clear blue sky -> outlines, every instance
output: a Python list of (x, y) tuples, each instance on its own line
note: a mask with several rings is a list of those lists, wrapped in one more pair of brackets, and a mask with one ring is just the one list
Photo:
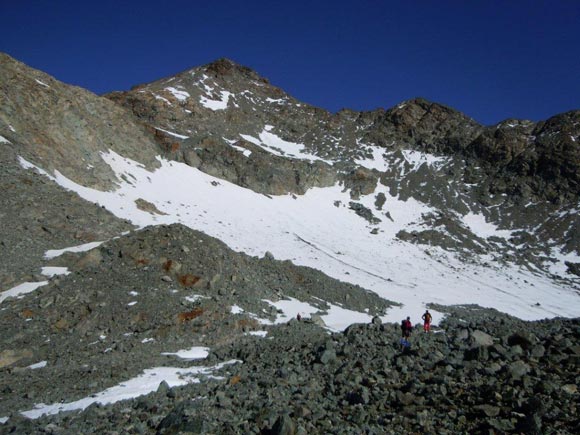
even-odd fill
[(334, 111), (346, 107), (358, 110), (370, 110), (380, 107), (389, 108), (403, 100), (419, 96), (454, 107), (484, 124), (492, 124), (509, 117), (539, 120), (572, 109), (580, 109), (580, 0), (433, 1), (301, 1), (252, 1), (208, 0), (124, 1), (0, 0), (0, 50), (65, 82), (85, 87), (99, 94), (154, 80), (225, 57), (250, 67), (298, 99)]

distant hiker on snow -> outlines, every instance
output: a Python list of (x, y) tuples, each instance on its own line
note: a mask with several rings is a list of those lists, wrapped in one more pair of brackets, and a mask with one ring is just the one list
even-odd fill
[(430, 326), (432, 319), (432, 317), (428, 310), (426, 310), (426, 311), (422, 316), (422, 318), (424, 322), (424, 332), (426, 333), (430, 331)]

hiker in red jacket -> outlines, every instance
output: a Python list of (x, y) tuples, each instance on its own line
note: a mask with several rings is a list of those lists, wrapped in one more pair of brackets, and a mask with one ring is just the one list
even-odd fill
[(422, 318), (424, 322), (424, 332), (427, 333), (430, 331), (430, 326), (432, 319), (432, 317), (428, 310), (426, 310), (426, 311), (422, 316)]
[(409, 338), (410, 334), (412, 330), (412, 324), (410, 320), (410, 317), (407, 317), (406, 319), (402, 321), (401, 326), (402, 334), (402, 338), (406, 338), (405, 339)]
[(401, 325), (402, 337), (400, 341), (401, 345), (401, 350), (404, 351), (409, 350), (411, 345), (409, 339), (412, 328), (412, 324), (410, 320), (410, 317), (407, 317), (406, 319), (402, 321)]

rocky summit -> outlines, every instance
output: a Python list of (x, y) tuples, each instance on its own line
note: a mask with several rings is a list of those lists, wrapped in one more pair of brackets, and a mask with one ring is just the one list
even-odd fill
[[(329, 112), (298, 101), (249, 68), (224, 59), (124, 91), (98, 96), (0, 55), (0, 433), (99, 434), (255, 433), (260, 434), (475, 434), (576, 434), (579, 427), (580, 333), (580, 110), (570, 111), (539, 122), (510, 119), (488, 127), (451, 108), (416, 97), (387, 110)], [(409, 315), (415, 325), (407, 346), (401, 341), (400, 321)], [(434, 315), (432, 331), (424, 334), (420, 318), (427, 308)]]

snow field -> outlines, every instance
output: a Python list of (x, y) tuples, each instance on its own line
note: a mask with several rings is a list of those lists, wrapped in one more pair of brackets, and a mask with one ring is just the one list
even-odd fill
[[(392, 308), (384, 320), (396, 322), (409, 315), (414, 322), (419, 320), (427, 303), (433, 302), (445, 305), (474, 304), (494, 308), (527, 320), (558, 316), (573, 317), (580, 315), (580, 297), (574, 289), (559, 285), (548, 278), (517, 267), (482, 266), (484, 259), (468, 266), (454, 255), (439, 248), (413, 245), (399, 240), (394, 236), (399, 230), (410, 227), (420, 220), (422, 214), (434, 210), (412, 199), (404, 201), (390, 195), (384, 186), (359, 201), (372, 209), (376, 193), (382, 189), (387, 197), (383, 212), (389, 211), (395, 222), (383, 217), (382, 222), (372, 226), (348, 209), (349, 195), (339, 186), (311, 189), (303, 196), (288, 195), (268, 197), (206, 174), (184, 164), (160, 159), (161, 167), (151, 173), (138, 163), (109, 152), (102, 156), (120, 178), (122, 174), (132, 182), (120, 181), (117, 191), (103, 192), (78, 185), (57, 172), (52, 179), (65, 188), (75, 191), (82, 197), (105, 207), (121, 218), (128, 219), (138, 226), (179, 223), (204, 232), (223, 241), (235, 250), (260, 257), (269, 250), (275, 258), (318, 269), (332, 277), (370, 289), (385, 298), (403, 304), (403, 308)], [(480, 217), (474, 215), (467, 218), (473, 231), (485, 236), (499, 233)], [(149, 201), (167, 215), (153, 215), (138, 209), (134, 201), (140, 198)], [(380, 230), (378, 235), (369, 234), (372, 227)], [(20, 160), (24, 167), (33, 167), (30, 163)], [(433, 312), (434, 321), (441, 317)]]

